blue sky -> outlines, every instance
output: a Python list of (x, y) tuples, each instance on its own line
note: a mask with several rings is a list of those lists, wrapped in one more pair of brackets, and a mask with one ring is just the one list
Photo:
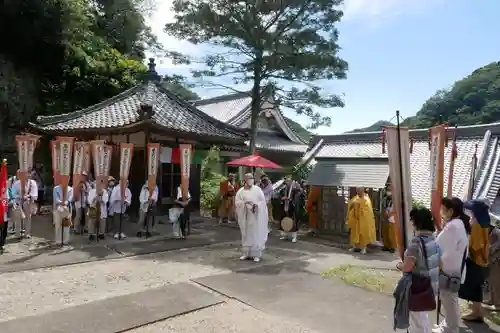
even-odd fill
[[(378, 120), (391, 120), (399, 108), (403, 117), (414, 115), (425, 101), (438, 89), (447, 88), (477, 68), (494, 61), (500, 61), (500, 45), (498, 41), (500, 1), (492, 0), (345, 0), (345, 19), (339, 24), (341, 52), (340, 56), (349, 63), (348, 80), (326, 82), (324, 89), (344, 95), (346, 107), (320, 111), (332, 118), (332, 126), (320, 128), (314, 131), (319, 134), (333, 134), (368, 126)], [(159, 0), (156, 13), (151, 20), (151, 25), (166, 47), (194, 54), (199, 53), (199, 49), (184, 42), (177, 41), (161, 32), (162, 25), (171, 17), (169, 9), (172, 0)], [(175, 67), (168, 60), (160, 61), (158, 71), (165, 73), (188, 73), (188, 69)], [(209, 97), (225, 93), (220, 90), (196, 89), (202, 97)], [(289, 111), (285, 111), (286, 115), (297, 121), (307, 124), (309, 120), (297, 116)]]

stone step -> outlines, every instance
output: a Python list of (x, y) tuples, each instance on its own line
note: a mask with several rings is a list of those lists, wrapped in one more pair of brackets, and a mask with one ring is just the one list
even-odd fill
[(63, 310), (50, 312), (34, 316), (23, 317), (8, 321), (0, 322), (0, 333), (22, 333), (26, 332), (47, 333), (112, 333), (121, 332), (169, 318), (222, 303), (224, 299), (218, 295), (207, 291), (193, 284), (187, 283), (179, 283), (136, 293), (105, 299), (67, 308)]

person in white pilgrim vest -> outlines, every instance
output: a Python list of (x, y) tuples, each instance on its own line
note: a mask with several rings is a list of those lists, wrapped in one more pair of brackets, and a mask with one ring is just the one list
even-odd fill
[(149, 211), (157, 205), (159, 191), (156, 185), (154, 189), (150, 199), (150, 195), (149, 188), (147, 182), (143, 186), (140, 193), (139, 200), (140, 204), (139, 211), (139, 218), (138, 223), (141, 229), (136, 235), (141, 238), (144, 233), (147, 237), (151, 237), (151, 231), (153, 231), (153, 224), (152, 226), (153, 217), (148, 214), (148, 210)]
[(73, 193), (73, 188), (70, 186), (67, 187), (67, 193), (66, 200), (64, 200), (62, 186), (58, 185), (54, 187), (53, 213), (55, 230), (55, 241), (56, 245), (67, 245), (70, 241), (71, 219), (72, 215)]
[[(176, 210), (173, 214), (175, 217), (172, 218), (173, 222), (173, 234), (174, 238), (181, 239), (185, 239), (187, 235), (187, 227), (189, 222), (190, 216), (190, 208), (189, 204), (191, 200), (191, 196), (189, 190), (187, 194), (187, 198), (184, 198), (181, 186), (178, 186), (176, 199), (174, 202), (174, 207), (170, 209)], [(170, 211), (168, 215), (171, 215)]]
[[(125, 197), (122, 199), (120, 191), (120, 184), (116, 185), (113, 189), (110, 196), (110, 209), (113, 215), (113, 226), (115, 229), (119, 227), (120, 216), (125, 214), (126, 210), (130, 205), (132, 201), (132, 194), (128, 186), (128, 180), (127, 182), (125, 192)], [(117, 231), (114, 236), (115, 239), (122, 239), (127, 237), (123, 232)]]
[(239, 260), (244, 260), (251, 259), (255, 262), (259, 262), (266, 244), (268, 236), (268, 213), (266, 200), (262, 189), (258, 186), (254, 185), (254, 177), (252, 173), (247, 173), (244, 178), (244, 186), (238, 190), (235, 199), (235, 207), (242, 238), (242, 255)]
[(89, 222), (87, 218), (88, 209), (87, 204), (88, 200), (87, 200), (89, 192), (90, 185), (87, 179), (87, 174), (83, 172), (82, 179), (78, 185), (73, 188), (75, 200), (74, 205), (75, 213), (75, 217), (73, 222), (74, 228), (76, 234), (82, 234), (88, 231), (89, 226)]
[[(105, 239), (106, 228), (107, 210), (107, 204), (109, 200), (109, 195), (107, 190), (105, 189), (102, 190), (101, 194), (98, 194), (95, 181), (90, 185), (90, 189), (88, 194), (89, 216), (88, 226), (89, 240), (95, 240), (95, 236), (101, 239)], [(97, 229), (97, 222), (99, 222), (99, 225)]]
[(26, 173), (26, 182), (23, 196), (21, 189), (21, 180), (17, 179), (13, 184), (11, 189), (14, 202), (16, 207), (15, 207), (12, 218), (15, 225), (15, 231), (16, 237), (21, 238), (22, 234), (26, 238), (31, 238), (31, 227), (32, 215), (36, 210), (35, 202), (38, 197), (38, 188), (36, 182), (31, 177), (30, 173)]

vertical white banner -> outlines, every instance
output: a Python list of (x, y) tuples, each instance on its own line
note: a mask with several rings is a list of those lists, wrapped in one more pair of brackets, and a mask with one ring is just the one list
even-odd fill
[(62, 141), (59, 143), (60, 147), (60, 154), (61, 158), (60, 173), (61, 176), (67, 176), (69, 177), (71, 173), (71, 155), (72, 143), (67, 141)]
[[(411, 174), (410, 171), (410, 137), (408, 128), (399, 128), (400, 136), (399, 134), (400, 141), (398, 141), (398, 131), (397, 127), (387, 127), (386, 132), (387, 148), (390, 170), (390, 179), (392, 186), (392, 201), (399, 233), (398, 237), (398, 241), (400, 248), (400, 252), (407, 248), (411, 239), (413, 238), (413, 227), (408, 216), (412, 208)], [(402, 208), (402, 195), (404, 195), (404, 212)], [(402, 221), (405, 221), (405, 227), (402, 226)], [(406, 244), (402, 243), (406, 238)]]

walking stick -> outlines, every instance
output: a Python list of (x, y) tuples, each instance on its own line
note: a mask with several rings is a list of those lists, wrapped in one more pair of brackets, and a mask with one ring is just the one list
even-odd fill
[(124, 201), (122, 198), (121, 205), (119, 221), (119, 230), (118, 239), (121, 240), (122, 238), (122, 217), (124, 212), (123, 211)]
[(145, 225), (146, 232), (145, 237), (148, 238), (149, 238), (149, 226), (150, 210), (151, 206), (148, 201), (148, 207), (146, 212), (144, 221)]
[(84, 228), (85, 224), (84, 215), (85, 210), (83, 206), (84, 202), (83, 201), (83, 189), (84, 188), (80, 187), (80, 221), (79, 221), (81, 233), (83, 236), (84, 232)]
[[(100, 232), (99, 234), (100, 229), (101, 219), (101, 204), (102, 198), (101, 196), (101, 201), (98, 201), (96, 204), (96, 214), (95, 221), (94, 225), (96, 242), (99, 242), (99, 238)], [(101, 194), (102, 196), (102, 193)]]

